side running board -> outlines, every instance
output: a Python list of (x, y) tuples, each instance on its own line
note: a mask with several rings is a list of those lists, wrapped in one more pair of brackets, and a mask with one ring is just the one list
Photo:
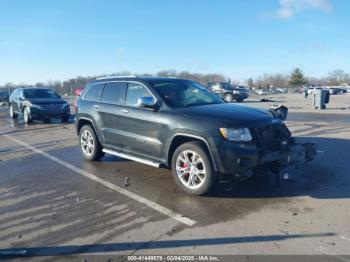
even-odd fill
[(126, 159), (138, 162), (144, 164), (159, 168), (161, 165), (161, 163), (156, 162), (148, 160), (147, 160), (133, 156), (124, 153), (116, 152), (111, 150), (105, 149), (102, 150), (102, 151), (108, 154), (109, 154), (120, 157)]

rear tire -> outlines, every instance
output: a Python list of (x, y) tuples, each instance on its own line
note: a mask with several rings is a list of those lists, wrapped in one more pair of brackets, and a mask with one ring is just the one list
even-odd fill
[(18, 115), (14, 112), (12, 104), (11, 103), (9, 109), (10, 117), (13, 119), (17, 119)]
[(80, 130), (79, 134), (80, 150), (85, 159), (86, 159), (90, 161), (95, 161), (99, 160), (104, 156), (104, 152), (102, 150), (102, 146), (99, 141), (95, 132), (91, 126), (92, 125), (84, 125)]
[(212, 164), (209, 159), (207, 151), (204, 147), (201, 142), (190, 142), (180, 145), (175, 151), (172, 158), (172, 173), (177, 184), (181, 189), (189, 194), (194, 195), (203, 195), (209, 193), (214, 187), (218, 179)]
[(234, 98), (232, 94), (228, 93), (224, 95), (224, 100), (229, 103), (233, 101)]

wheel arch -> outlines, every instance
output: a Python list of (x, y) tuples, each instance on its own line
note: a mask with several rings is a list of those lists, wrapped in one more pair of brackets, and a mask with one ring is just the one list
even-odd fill
[(195, 135), (183, 133), (177, 133), (172, 136), (167, 151), (167, 163), (168, 167), (171, 167), (171, 163), (173, 155), (176, 149), (181, 145), (185, 143), (196, 141), (201, 142), (203, 145), (205, 150), (207, 151), (209, 159), (212, 163), (215, 171), (217, 172), (218, 170), (217, 164), (210, 146), (207, 140), (203, 137)]
[(99, 133), (98, 130), (97, 130), (93, 120), (89, 118), (85, 117), (78, 117), (80, 118), (76, 120), (76, 130), (78, 137), (80, 132), (80, 131), (83, 126), (86, 125), (91, 125), (100, 143), (102, 144), (101, 141), (102, 141)]

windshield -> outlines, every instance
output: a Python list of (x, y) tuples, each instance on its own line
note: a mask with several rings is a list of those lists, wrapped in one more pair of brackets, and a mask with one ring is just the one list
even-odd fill
[(188, 107), (193, 106), (213, 104), (224, 103), (222, 99), (215, 94), (211, 92), (206, 88), (198, 83), (191, 81), (185, 80), (167, 81), (161, 80), (163, 81), (156, 81), (152, 83), (153, 86), (169, 105), (173, 107)]
[(233, 87), (231, 84), (227, 83), (223, 83), (222, 85), (224, 89), (228, 90), (232, 90), (236, 87)]
[(27, 89), (23, 90), (24, 97), (28, 99), (33, 98), (33, 99), (38, 98), (60, 98), (54, 91), (47, 89)]

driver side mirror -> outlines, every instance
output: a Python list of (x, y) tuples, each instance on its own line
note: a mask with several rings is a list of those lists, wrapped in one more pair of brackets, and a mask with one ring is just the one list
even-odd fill
[(153, 109), (157, 109), (157, 104), (155, 100), (152, 96), (147, 96), (149, 97), (142, 97), (138, 98), (137, 106), (143, 108)]

